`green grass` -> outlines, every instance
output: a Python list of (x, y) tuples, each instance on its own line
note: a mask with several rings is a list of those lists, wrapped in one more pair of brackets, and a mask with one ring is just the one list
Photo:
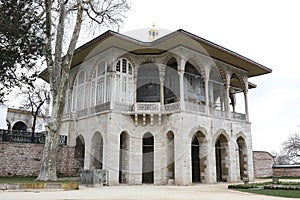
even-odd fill
[[(30, 183), (37, 182), (34, 180), (38, 177), (0, 177), (0, 184), (11, 183), (11, 184), (16, 183)], [(62, 178), (59, 178), (57, 182), (57, 183), (68, 182), (72, 182), (77, 181), (72, 177), (66, 177)]]
[(28, 183), (35, 182), (33, 181), (37, 178), (35, 177), (0, 177), (0, 184), (9, 183)]
[(282, 197), (295, 198), (300, 198), (300, 191), (290, 190), (278, 190), (260, 189), (235, 189), (235, 190), (243, 192), (258, 194), (272, 196)]

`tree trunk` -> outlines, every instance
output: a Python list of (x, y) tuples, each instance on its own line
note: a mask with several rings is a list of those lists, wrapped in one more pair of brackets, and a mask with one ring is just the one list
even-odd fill
[(56, 164), (57, 166), (57, 156), (59, 141), (59, 130), (61, 122), (61, 119), (62, 113), (60, 113), (60, 109), (54, 109), (51, 116), (51, 120), (47, 128), (45, 145), (43, 153), (43, 156), (41, 166), (40, 173), (37, 179), (37, 180), (42, 181), (57, 181)]

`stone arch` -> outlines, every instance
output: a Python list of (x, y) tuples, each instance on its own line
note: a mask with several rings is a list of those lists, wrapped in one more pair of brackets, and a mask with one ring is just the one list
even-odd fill
[(228, 167), (229, 161), (229, 141), (223, 131), (221, 134), (219, 134), (215, 142), (215, 151), (216, 169), (216, 180), (219, 182), (224, 182), (228, 181), (229, 170), (228, 172), (229, 166)]
[(179, 62), (180, 64), (180, 56), (176, 54), (171, 52), (168, 52), (164, 55), (163, 55), (162, 59), (159, 61), (160, 63), (166, 66), (171, 59), (174, 58), (178, 64)]
[(21, 121), (17, 121), (17, 123), (16, 121), (12, 127), (12, 130), (27, 131), (27, 127), (28, 128), (25, 122)]
[(192, 128), (189, 134), (189, 137), (192, 139), (193, 138), (195, 133), (197, 132), (201, 132), (206, 138), (208, 134), (207, 135), (207, 131), (204, 127), (200, 126), (198, 126), (193, 128)]
[(102, 169), (103, 167), (103, 138), (100, 132), (98, 132), (98, 131), (94, 133), (91, 140), (90, 158), (91, 162), (90, 167), (91, 165), (91, 169)]
[(80, 171), (79, 170), (84, 168), (85, 149), (85, 141), (83, 136), (81, 135), (79, 135), (78, 137), (77, 135), (75, 147), (75, 152), (74, 156), (76, 161), (76, 165), (78, 170), (76, 171)]
[(132, 65), (133, 68), (136, 68), (137, 67), (137, 63), (136, 62), (134, 58), (133, 60), (133, 57), (127, 53), (117, 58), (116, 61), (122, 58), (126, 58)]
[(168, 180), (172, 179), (175, 180), (175, 146), (174, 142), (175, 136), (173, 131), (168, 131), (166, 135), (167, 145), (167, 174)]
[(138, 65), (141, 65), (153, 63), (157, 64), (158, 62), (157, 63), (157, 58), (152, 56), (145, 56), (141, 58), (138, 60)]
[(243, 136), (239, 136), (236, 141), (238, 149), (237, 148), (238, 154), (238, 155), (239, 172), (240, 178), (241, 180), (246, 177), (248, 177), (248, 163), (247, 154), (248, 156), (247, 148), (247, 144), (245, 138)]
[(195, 183), (200, 182), (202, 183), (207, 181), (207, 175), (208, 177), (207, 168), (207, 162), (208, 148), (208, 144), (207, 139), (205, 133), (202, 132), (198, 129), (193, 135), (191, 141), (191, 160), (192, 178), (192, 182)]
[(143, 141), (142, 146), (143, 144), (142, 151), (143, 155), (142, 168), (142, 182), (145, 183), (154, 183), (154, 136), (149, 132), (148, 132), (143, 135)]
[(129, 135), (126, 131), (122, 131), (120, 135), (120, 148), (119, 153), (120, 151), (119, 158), (119, 183), (128, 183), (129, 175), (129, 168), (130, 144), (130, 139)]
[(204, 80), (206, 77), (205, 67), (202, 65), (204, 65), (199, 56), (195, 54), (191, 54), (187, 56), (186, 59), (187, 62), (192, 62), (192, 64), (194, 63), (198, 68), (199, 72), (203, 78)]

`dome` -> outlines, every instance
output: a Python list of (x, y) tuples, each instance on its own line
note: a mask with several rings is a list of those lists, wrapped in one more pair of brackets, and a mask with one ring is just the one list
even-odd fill
[(123, 35), (130, 37), (143, 42), (151, 42), (156, 40), (162, 37), (171, 33), (172, 31), (164, 29), (155, 28), (153, 27), (154, 28), (150, 28), (138, 29), (134, 30), (123, 33)]

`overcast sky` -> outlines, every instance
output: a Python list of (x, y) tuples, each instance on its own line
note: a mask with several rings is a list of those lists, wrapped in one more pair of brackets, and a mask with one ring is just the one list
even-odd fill
[(249, 80), (259, 86), (249, 92), (249, 101), (250, 119), (252, 123), (253, 149), (256, 150), (279, 151), (282, 141), (286, 139), (289, 134), (294, 133), (300, 133), (300, 82), (300, 67), (299, 63), (300, 45), (300, 1), (294, 0), (243, 0), (187, 0), (183, 1), (167, 0), (131, 0), (132, 4), (132, 10), (128, 13), (126, 21), (120, 32), (127, 32), (135, 29), (150, 28), (154, 21), (157, 27), (174, 31), (179, 29), (183, 29), (229, 49), (255, 61), (273, 70), (271, 74), (251, 79)]
[[(137, 29), (150, 28), (155, 21), (156, 27), (173, 31), (183, 29), (242, 55), (263, 65), (274, 70), (271, 74), (266, 75), (255, 78), (251, 78), (249, 81), (258, 85), (256, 89), (250, 90), (249, 95), (249, 106), (250, 120), (252, 124), (253, 150), (279, 151), (282, 142), (292, 133), (300, 133), (300, 66), (299, 62), (300, 46), (300, 0), (229, 0), (186, 0), (182, 1), (170, 0), (130, 0), (132, 4), (132, 9), (127, 15), (124, 26), (119, 30), (122, 33)], [(82, 39), (79, 43), (87, 42)]]

